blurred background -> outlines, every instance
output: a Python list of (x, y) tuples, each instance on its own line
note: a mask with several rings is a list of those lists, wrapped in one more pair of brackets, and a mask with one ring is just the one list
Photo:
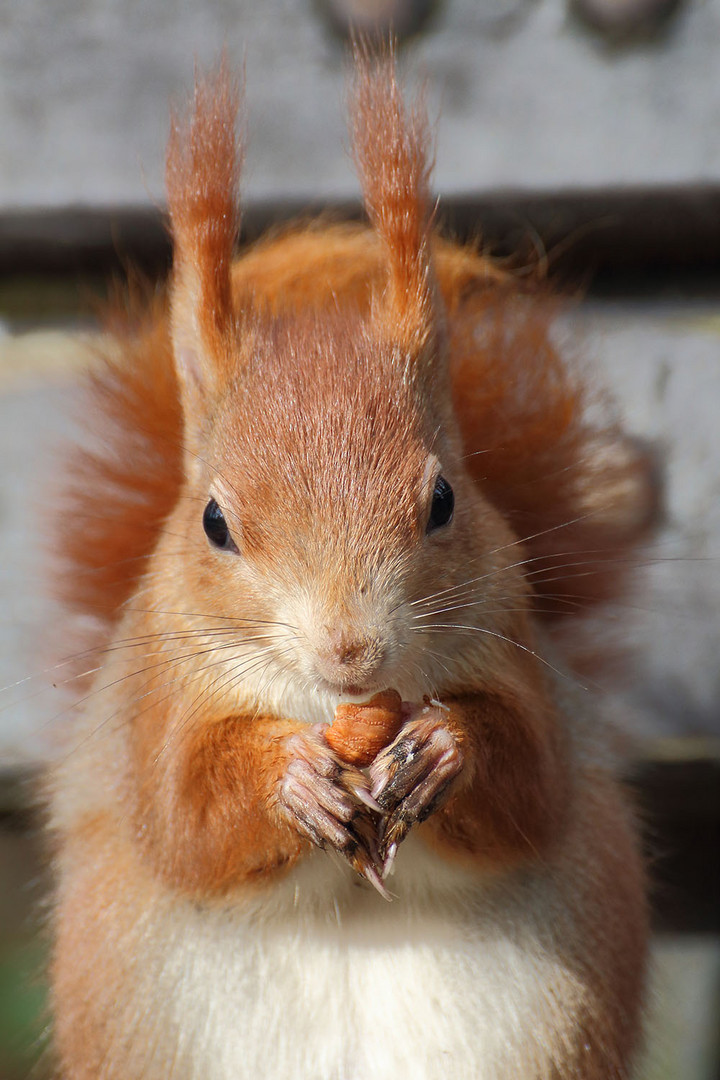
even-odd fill
[(72, 434), (72, 405), (79, 377), (91, 359), (94, 301), (129, 264), (161, 277), (170, 255), (163, 220), (163, 156), (170, 102), (190, 93), (194, 63), (209, 65), (223, 48), (246, 70), (249, 144), (243, 183), (245, 240), (277, 221), (327, 208), (342, 216), (358, 216), (357, 184), (348, 158), (344, 103), (348, 27), (399, 31), (402, 67), (411, 86), (424, 81), (437, 127), (436, 184), (445, 231), (481, 242), (520, 274), (540, 270), (572, 298), (561, 331), (614, 392), (631, 431), (655, 444), (664, 473), (666, 519), (646, 553), (641, 591), (606, 615), (633, 645), (630, 678), (607, 687), (607, 704), (634, 740), (629, 775), (645, 815), (655, 883), (654, 994), (643, 1080), (717, 1080), (720, 1075), (720, 163), (720, 0), (178, 0), (173, 5), (132, 0), (0, 0), (0, 1080), (44, 1076), (38, 1057), (45, 1029), (41, 913), (46, 886), (33, 782), (52, 751), (64, 704), (43, 638), (55, 615), (43, 579), (43, 551), (53, 546), (42, 517), (58, 443)]

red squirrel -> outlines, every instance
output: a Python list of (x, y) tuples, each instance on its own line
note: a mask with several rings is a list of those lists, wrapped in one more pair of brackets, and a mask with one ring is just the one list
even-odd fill
[(88, 410), (105, 441), (73, 461), (60, 530), (66, 604), (94, 617), (100, 669), (73, 718), (66, 756), (48, 783), (57, 872), (51, 981), (58, 1074), (63, 1080), (440, 1080), (619, 1080), (630, 1076), (640, 1040), (647, 930), (644, 874), (634, 819), (614, 772), (605, 731), (556, 644), (594, 605), (617, 596), (649, 518), (650, 482), (643, 455), (612, 421), (601, 422), (595, 394), (554, 343), (547, 298), (473, 249), (442, 240), (435, 226), (427, 119), (421, 104), (405, 104), (391, 51), (377, 57), (357, 48), (351, 110), (352, 144), (370, 224), (301, 223), (236, 254), (241, 143), (236, 134), (240, 92), (226, 65), (197, 81), (191, 115), (173, 121), (167, 156), (167, 196), (175, 259), (168, 291), (114, 317), (102, 365), (92, 374)]

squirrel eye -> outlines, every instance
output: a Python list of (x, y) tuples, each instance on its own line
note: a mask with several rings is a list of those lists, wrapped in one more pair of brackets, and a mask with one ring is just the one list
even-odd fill
[(221, 549), (234, 551), (238, 550), (231, 536), (223, 514), (217, 502), (211, 498), (205, 508), (203, 515), (203, 528), (208, 538), (213, 545)]
[(440, 527), (449, 524), (453, 516), (454, 508), (454, 494), (450, 484), (440, 475), (436, 481), (432, 501), (430, 514), (425, 533), (429, 533)]

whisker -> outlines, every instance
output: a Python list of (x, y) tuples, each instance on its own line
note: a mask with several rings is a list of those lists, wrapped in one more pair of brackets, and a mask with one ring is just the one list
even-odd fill
[(288, 645), (286, 649), (273, 652), (266, 650), (239, 671), (232, 670), (225, 680), (221, 674), (207, 687), (202, 690), (192, 701), (178, 723), (172, 730), (154, 760), (153, 764), (157, 765), (161, 757), (189, 725), (194, 716), (199, 712), (201, 708), (224, 690), (236, 685), (254, 671), (265, 668), (278, 657), (292, 651), (292, 647)]
[(430, 624), (420, 628), (412, 628), (414, 632), (422, 633), (431, 630), (446, 629), (469, 633), (481, 633), (515, 646), (524, 652), (532, 656), (566, 681), (570, 681), (584, 690), (589, 690), (590, 687), (577, 682), (577, 680), (554, 666), (536, 651), (505, 635), (487, 628), (464, 624)]
[[(550, 554), (537, 555), (521, 559), (509, 564), (504, 564), (485, 573), (438, 591), (425, 597), (410, 602), (410, 606), (423, 604), (462, 588), (488, 579), (492, 577), (516, 568), (530, 565), (531, 563), (564, 557), (573, 557), (578, 554), (600, 554), (611, 549), (588, 549), (584, 551), (573, 551)], [(484, 554), (478, 559), (484, 561), (492, 555), (504, 550), (504, 548), (498, 548)], [(519, 540), (506, 545), (505, 548), (523, 544), (525, 540)], [(538, 536), (543, 534), (538, 532)], [(571, 524), (575, 522), (567, 522)]]
[[(56, 714), (41, 727), (39, 731), (44, 731), (64, 717), (78, 709), (89, 701), (103, 693), (109, 691), (125, 682), (150, 672), (156, 672), (164, 668), (168, 669), (180, 665), (183, 661), (195, 659), (199, 657), (215, 655), (228, 649), (249, 646), (253, 642), (235, 641), (218, 646), (212, 645), (206, 648), (179, 655), (171, 654), (161, 661), (132, 671), (118, 678), (93, 689)], [(153, 678), (151, 674), (147, 681), (142, 684), (141, 690), (151, 683)], [(140, 694), (128, 704), (141, 700), (146, 695)], [(221, 657), (216, 663), (220, 664), (227, 662), (225, 657)], [(171, 680), (167, 683), (158, 686), (170, 685), (179, 680)], [(193, 681), (193, 677), (186, 674), (187, 681)], [(153, 688), (148, 694), (155, 692)]]
[[(583, 576), (606, 572), (614, 566), (618, 567), (639, 568), (661, 564), (671, 561), (689, 561), (679, 557), (637, 558), (631, 557), (623, 558), (616, 555), (608, 559), (580, 559), (575, 557), (582, 555), (602, 555), (615, 550), (611, 548), (595, 548), (564, 552), (548, 553), (527, 558), (495, 568), (482, 575), (470, 578), (429, 595), (410, 602), (410, 606), (429, 606), (433, 600), (452, 599), (454, 594), (513, 569), (530, 565), (539, 562), (544, 564), (536, 569), (525, 572), (522, 577), (528, 582), (541, 581), (563, 580), (567, 577), (578, 577), (582, 575), (565, 575), (558, 572), (567, 568), (581, 567), (586, 566), (593, 569), (587, 570)], [(542, 576), (553, 573), (558, 573), (558, 578), (547, 578)], [(561, 558), (569, 558), (564, 564), (555, 562)]]
[[(169, 642), (188, 641), (198, 637), (229, 636), (238, 632), (235, 628), (220, 627), (197, 630), (159, 632), (155, 634), (142, 635), (134, 638), (117, 639), (105, 645), (88, 648), (62, 658), (53, 664), (0, 687), (0, 695), (39, 679), (52, 676), (57, 671), (95, 656), (100, 657), (109, 655), (114, 652), (138, 648), (157, 642)], [(101, 670), (102, 664), (75, 674), (68, 679), (52, 683), (52, 687), (67, 685), (74, 681), (78, 681)], [(269, 640), (285, 636), (264, 634), (242, 639), (252, 641)], [(49, 690), (50, 686), (44, 686), (33, 694), (27, 696), (22, 700), (29, 700)], [(0, 706), (0, 712), (15, 705), (12, 701), (8, 706)], [(149, 653), (145, 655), (162, 655)]]
[[(424, 654), (436, 660), (446, 673), (448, 679), (452, 679), (452, 674), (445, 661), (448, 660), (452, 662), (454, 660), (456, 664), (460, 661), (454, 657), (447, 657), (431, 649), (424, 649)], [(417, 660), (413, 662), (414, 666), (420, 673), (424, 682), (428, 686), (429, 696), (433, 697), (437, 697), (437, 685), (432, 683)]]
[[(66, 760), (99, 734), (114, 719), (129, 708), (169, 687), (181, 682), (184, 687), (202, 678), (211, 668), (222, 665), (226, 667), (228, 660), (224, 657), (212, 663), (205, 664), (191, 673), (184, 671), (176, 677), (152, 685), (152, 678), (145, 681), (140, 688), (141, 692), (106, 717), (98, 726), (76, 743), (66, 757), (61, 760)], [(163, 697), (148, 702), (143, 708), (134, 710), (131, 719), (136, 720), (152, 709), (171, 699), (173, 695), (171, 691)], [(103, 685), (87, 697), (98, 695), (123, 681), (122, 679), (112, 683)], [(145, 669), (138, 669), (123, 678), (127, 679), (141, 676)], [(176, 667), (179, 662), (178, 658), (169, 658), (167, 668)], [(118, 728), (112, 729), (113, 733), (129, 721), (124, 719)], [(255, 662), (256, 657), (254, 655), (248, 659), (248, 665)], [(241, 670), (240, 678), (244, 677)], [(208, 654), (214, 650), (207, 650)], [(266, 647), (268, 654), (270, 649)]]
[(192, 618), (202, 618), (232, 623), (236, 625), (241, 625), (245, 624), (279, 626), (300, 633), (299, 628), (291, 624), (275, 620), (247, 619), (237, 616), (225, 616), (200, 612), (182, 611), (173, 611), (156, 608), (149, 609), (126, 606), (126, 610), (141, 614), (156, 614)]
[[(471, 602), (450, 606), (439, 611), (413, 617), (419, 622), (422, 619), (454, 611), (458, 611), (475, 607), (481, 608), (483, 615), (535, 614), (558, 615), (558, 610), (548, 607), (541, 607), (531, 603), (525, 606), (515, 607), (505, 606), (493, 608), (484, 607), (484, 600), (479, 600), (475, 603)], [(473, 624), (462, 624), (471, 627)], [(493, 600), (498, 598), (489, 598)]]

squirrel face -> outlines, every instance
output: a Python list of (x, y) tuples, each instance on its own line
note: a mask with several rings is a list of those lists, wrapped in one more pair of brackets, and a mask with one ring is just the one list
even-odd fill
[[(476, 684), (484, 668), (498, 674), (498, 652), (525, 635), (526, 588), (521, 577), (515, 536), (473, 483), (463, 463), (461, 437), (451, 401), (445, 310), (438, 290), (432, 256), (432, 202), (429, 190), (429, 132), (419, 110), (406, 113), (389, 61), (374, 74), (358, 54), (358, 78), (352, 112), (353, 144), (368, 214), (384, 254), (386, 273), (359, 310), (337, 296), (324, 307), (263, 308), (252, 292), (239, 296), (233, 284), (232, 263), (238, 228), (237, 187), (241, 155), (234, 136), (237, 95), (223, 74), (213, 95), (199, 87), (189, 127), (174, 127), (168, 151), (168, 201), (174, 240), (171, 322), (173, 349), (185, 421), (186, 487), (184, 533), (193, 537), (199, 572), (195, 610), (245, 622), (264, 657), (256, 657), (265, 692), (273, 678), (297, 699), (300, 692), (363, 695), (392, 686), (409, 700)], [(203, 535), (201, 507), (209, 506), (210, 536)]]
[[(483, 500), (464, 468), (442, 377), (418, 372), (414, 358), (393, 342), (383, 341), (369, 321), (347, 314), (334, 320), (293, 319), (255, 327), (239, 350), (237, 373), (198, 428), (205, 428), (183, 510), (203, 568), (196, 610), (216, 610), (228, 618), (249, 614), (276, 626), (270, 651), (285, 678), (329, 693), (365, 696), (389, 685), (430, 693), (467, 683), (466, 665), (477, 672), (477, 655), (494, 643), (492, 635), (514, 633), (498, 608), (522, 606), (523, 587), (518, 572), (503, 568), (517, 561), (512, 537), (499, 515)], [(455, 591), (477, 577), (487, 577), (482, 593), (489, 603), (467, 603), (443, 618), (444, 594), (455, 609)], [(486, 633), (471, 630), (479, 614)]]

